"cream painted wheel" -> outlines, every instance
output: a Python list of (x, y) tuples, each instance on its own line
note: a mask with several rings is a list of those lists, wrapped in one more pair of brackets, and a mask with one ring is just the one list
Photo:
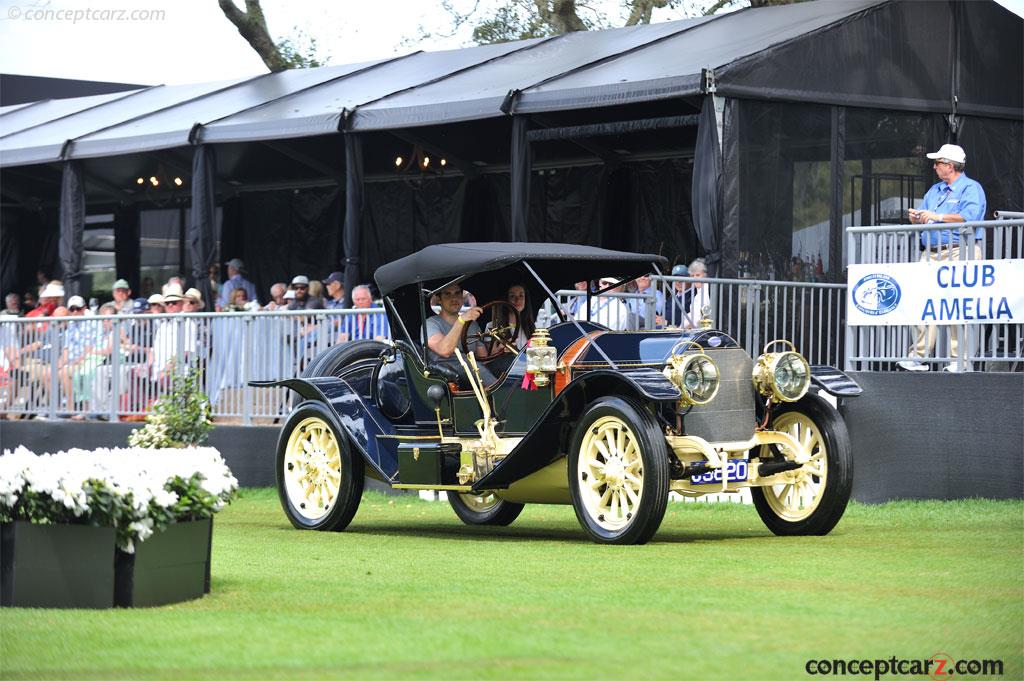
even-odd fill
[[(772, 422), (772, 429), (790, 434), (800, 444), (800, 451), (794, 452), (782, 445), (777, 448), (789, 459), (807, 455), (809, 461), (803, 467), (773, 476), (771, 485), (751, 488), (753, 502), (765, 524), (776, 534), (791, 535), (826, 534), (835, 526), (845, 510), (852, 487), (852, 457), (848, 433), (840, 416), (827, 402), (815, 395), (808, 395), (796, 403), (782, 406)], [(761, 457), (771, 456), (771, 449), (763, 446), (759, 453)]]
[(319, 402), (304, 402), (291, 414), (283, 429), (278, 445), (277, 466), (278, 491), (282, 506), (293, 526), (301, 529), (340, 530), (347, 526), (358, 508), (363, 486), (364, 465), (361, 456), (353, 454), (348, 442), (334, 425), (330, 407)]
[(827, 484), (828, 467), (827, 462), (827, 448), (815, 423), (803, 413), (791, 412), (780, 415), (774, 422), (773, 429), (790, 434), (801, 446), (800, 452), (793, 452), (785, 447), (779, 447), (789, 459), (805, 454), (811, 458), (803, 468), (780, 474), (781, 483), (764, 488), (766, 502), (779, 517), (789, 521), (797, 521), (805, 519), (817, 509)]
[(596, 542), (617, 544), (641, 544), (649, 540), (657, 530), (665, 514), (669, 488), (669, 461), (667, 443), (647, 408), (621, 397), (604, 397), (590, 405), (579, 421), (570, 451), (568, 464), (569, 486), (574, 510), (581, 525)]
[(642, 501), (644, 469), (636, 436), (626, 423), (616, 416), (605, 416), (594, 422), (584, 436), (576, 469), (577, 480), (584, 509), (597, 525), (609, 531), (617, 531), (629, 524), (637, 512)]
[(516, 519), (524, 508), (523, 504), (505, 501), (493, 493), (487, 492), (476, 494), (448, 492), (447, 497), (450, 504), (458, 517), (468, 525), (487, 525), (504, 526), (508, 525)]
[(497, 496), (492, 493), (479, 495), (467, 494), (460, 495), (461, 499), (466, 505), (469, 508), (475, 512), (480, 513), (486, 512), (497, 506), (500, 501)]
[(301, 421), (291, 433), (286, 447), (283, 473), (286, 493), (297, 513), (307, 520), (315, 522), (327, 515), (333, 507), (337, 497), (342, 474), (339, 446), (329, 425), (318, 417), (310, 417)]

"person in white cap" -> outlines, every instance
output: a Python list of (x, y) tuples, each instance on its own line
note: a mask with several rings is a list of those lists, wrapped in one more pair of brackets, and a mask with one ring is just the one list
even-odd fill
[(112, 290), (113, 301), (119, 314), (131, 314), (134, 304), (134, 302), (131, 296), (132, 291), (128, 282), (126, 279), (121, 278), (114, 282)]
[(24, 316), (29, 317), (39, 317), (52, 316), (55, 309), (61, 306), (65, 295), (65, 291), (61, 282), (56, 280), (50, 280), (43, 288), (40, 292), (38, 305)]
[[(601, 324), (612, 330), (627, 330), (629, 321), (629, 308), (621, 298), (614, 298), (607, 294), (623, 293), (622, 286), (617, 286), (606, 291), (606, 295), (594, 296), (590, 299), (589, 320)], [(605, 277), (600, 280), (600, 290), (616, 284), (619, 280), (614, 277)]]
[[(909, 210), (909, 221), (914, 224), (943, 224), (979, 221), (985, 218), (987, 207), (985, 192), (980, 184), (965, 174), (966, 154), (961, 146), (945, 143), (938, 151), (927, 154), (940, 181), (926, 192), (920, 209)], [(920, 236), (921, 262), (960, 259), (960, 230), (947, 228), (922, 231)], [(896, 363), (901, 368), (908, 371), (927, 371), (930, 367), (921, 361), (935, 349), (936, 326), (921, 326), (916, 329), (915, 340), (908, 352), (909, 359)], [(984, 257), (981, 246), (984, 229), (976, 228), (974, 235), (974, 246), (966, 259), (980, 259)], [(956, 357), (958, 353), (958, 329), (953, 324), (950, 328), (950, 355)], [(951, 362), (943, 370), (953, 372), (960, 370), (956, 362)]]
[(289, 302), (287, 309), (293, 310), (323, 309), (323, 304), (320, 298), (309, 295), (309, 280), (307, 276), (303, 275), (296, 275), (291, 282), (291, 288), (295, 293), (295, 299)]
[(242, 260), (238, 258), (233, 258), (227, 262), (227, 268), (228, 278), (220, 288), (220, 292), (217, 301), (217, 311), (227, 308), (231, 301), (231, 292), (237, 288), (243, 288), (246, 292), (247, 296), (247, 300), (258, 300), (255, 284), (244, 277), (243, 274), (245, 266)]

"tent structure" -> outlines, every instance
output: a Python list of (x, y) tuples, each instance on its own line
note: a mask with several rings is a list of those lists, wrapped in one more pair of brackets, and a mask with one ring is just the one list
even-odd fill
[(3, 194), (0, 285), (4, 291), (22, 289), (40, 263), (61, 271), (71, 290), (84, 282), (79, 245), (90, 213), (112, 214), (118, 275), (139, 283), (141, 246), (156, 212), (179, 211), (179, 266), (201, 282), (210, 263), (241, 255), (262, 290), (294, 273), (322, 275), (344, 264), (349, 290), (380, 265), (434, 242), (505, 240), (561, 241), (659, 253), (678, 263), (702, 254), (720, 275), (837, 279), (842, 270), (843, 225), (889, 222), (933, 181), (924, 153), (952, 140), (968, 149), (968, 173), (986, 186), (990, 209), (1024, 209), (1024, 106), (1022, 20), (992, 1), (820, 0), (695, 19), (439, 52), (418, 52), (384, 60), (278, 73), (225, 82), (169, 86), (0, 108), (0, 188)]

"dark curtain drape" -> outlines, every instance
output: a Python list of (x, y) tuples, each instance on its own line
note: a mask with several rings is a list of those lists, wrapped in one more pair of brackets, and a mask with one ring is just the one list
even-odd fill
[(216, 189), (215, 185), (216, 163), (214, 149), (209, 145), (200, 145), (195, 148), (192, 171), (192, 196), (191, 211), (187, 237), (192, 277), (195, 286), (201, 293), (203, 298), (213, 310), (212, 293), (209, 282), (208, 272), (216, 257), (215, 229), (216, 213)]
[(722, 169), (721, 150), (718, 135), (713, 95), (706, 95), (703, 100), (700, 113), (695, 150), (692, 183), (692, 215), (695, 232), (705, 254), (705, 260), (711, 276), (715, 276), (719, 270), (721, 258), (719, 236), (722, 229), (721, 181)]
[(243, 259), (247, 269), (242, 273), (256, 285), (259, 302), (269, 301), (269, 288), (276, 282), (288, 283), (295, 275), (305, 275), (312, 279), (323, 279), (330, 273), (339, 269), (342, 234), (341, 225), (344, 198), (338, 186), (305, 189), (300, 191), (287, 190), (242, 193), (235, 206), (230, 200), (224, 207), (222, 251), (225, 260), (235, 257)]
[(358, 134), (344, 134), (346, 160), (346, 187), (343, 243), (345, 256), (344, 261), (345, 307), (351, 307), (351, 295), (353, 288), (361, 282), (360, 265), (360, 239), (364, 202), (364, 186), (362, 139)]
[(510, 241), (527, 241), (529, 232), (528, 228), (530, 200), (530, 184), (532, 172), (532, 156), (529, 141), (527, 137), (528, 127), (528, 121), (526, 117), (516, 115), (513, 119), (511, 149), (511, 230)]
[(115, 266), (117, 278), (125, 278), (129, 283), (133, 292), (141, 293), (140, 280), (141, 256), (139, 218), (139, 208), (133, 204), (119, 207), (115, 212), (114, 226), (115, 246)]
[(830, 174), (831, 186), (829, 248), (829, 273), (833, 281), (839, 281), (842, 274), (842, 240), (844, 236), (843, 218), (844, 214), (845, 157), (846, 141), (846, 107), (834, 106), (831, 109), (831, 129)]
[(739, 248), (740, 174), (740, 142), (739, 135), (740, 111), (739, 100), (729, 98), (726, 102), (724, 117), (722, 148), (721, 195), (722, 199), (722, 225), (719, 242), (720, 264), (717, 275), (723, 277), (736, 277), (738, 272)]
[(82, 245), (86, 214), (84, 180), (80, 164), (75, 161), (68, 161), (63, 166), (59, 217), (60, 229), (59, 254), (63, 280), (66, 296), (81, 295), (81, 285), (83, 249)]
[(20, 244), (16, 234), (16, 225), (20, 225), (24, 210), (4, 207), (0, 211), (0, 297), (14, 291), (20, 293), (18, 277), (18, 260)]

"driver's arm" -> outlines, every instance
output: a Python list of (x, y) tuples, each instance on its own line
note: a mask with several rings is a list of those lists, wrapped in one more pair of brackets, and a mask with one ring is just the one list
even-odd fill
[[(479, 318), (482, 313), (481, 307), (472, 307), (460, 313), (459, 318), (447, 334), (438, 333), (431, 335), (428, 339), (428, 345), (431, 350), (438, 355), (446, 358), (451, 357), (454, 350), (459, 344), (464, 325)], [(477, 344), (476, 352), (479, 357), (482, 352), (485, 357), (487, 352)]]

